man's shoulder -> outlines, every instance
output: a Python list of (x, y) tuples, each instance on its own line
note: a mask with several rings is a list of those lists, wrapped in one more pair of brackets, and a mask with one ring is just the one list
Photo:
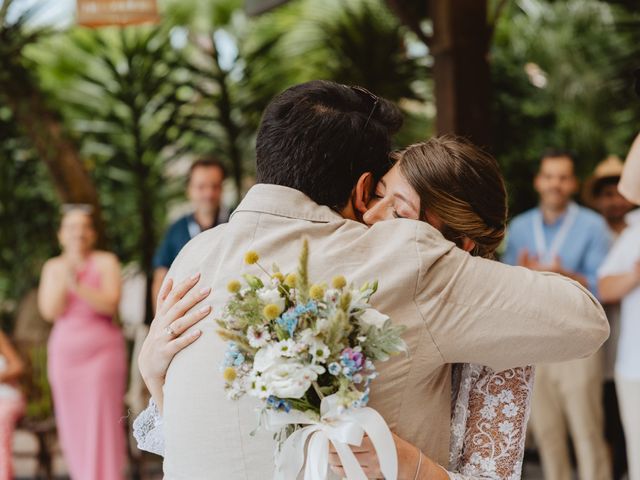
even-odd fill
[(172, 222), (167, 230), (168, 235), (174, 234), (181, 231), (188, 231), (188, 226), (189, 220), (192, 216), (192, 214), (187, 214), (178, 218)]
[(578, 206), (579, 217), (580, 221), (586, 222), (588, 225), (592, 225), (597, 226), (606, 225), (606, 221), (600, 214), (589, 208), (582, 206)]
[(604, 218), (598, 213), (586, 207), (578, 206), (578, 217), (576, 223), (582, 226), (592, 233), (598, 235), (609, 235), (609, 228)]
[(531, 221), (534, 216), (539, 210), (537, 207), (536, 208), (532, 208), (521, 213), (512, 218), (511, 222), (509, 224), (509, 229), (521, 229), (526, 227)]
[(220, 240), (220, 236), (228, 227), (228, 222), (203, 231), (192, 238), (186, 243), (182, 250), (185, 252), (192, 252), (194, 251), (201, 252), (205, 249), (215, 248), (216, 243)]

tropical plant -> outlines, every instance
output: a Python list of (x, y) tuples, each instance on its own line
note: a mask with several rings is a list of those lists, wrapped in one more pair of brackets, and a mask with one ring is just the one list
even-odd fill
[[(109, 237), (116, 252), (125, 262), (137, 261), (150, 280), (153, 253), (164, 228), (168, 203), (182, 192), (182, 183), (169, 176), (169, 169), (190, 150), (188, 137), (193, 119), (197, 117), (193, 104), (198, 94), (180, 51), (173, 47), (168, 29), (159, 25), (155, 27), (113, 28), (94, 31), (75, 29), (52, 40), (48, 48), (32, 54), (39, 60), (50, 93), (64, 113), (67, 123), (80, 143), (82, 154), (90, 161), (92, 176), (97, 179)], [(146, 315), (152, 315), (149, 307)]]
[(15, 21), (10, 21), (8, 15), (12, 0), (3, 0), (0, 4), (0, 102), (11, 110), (12, 117), (37, 151), (39, 159), (46, 164), (61, 199), (65, 202), (92, 204), (96, 215), (98, 231), (102, 233), (100, 210), (95, 187), (86, 170), (75, 145), (68, 135), (56, 110), (51, 108), (41, 87), (39, 79), (35, 72), (35, 65), (25, 56), (25, 50), (50, 32), (45, 28), (33, 28), (29, 26), (29, 21), (36, 10), (29, 10), (18, 16)]
[(586, 176), (597, 162), (611, 152), (623, 157), (637, 131), (640, 118), (640, 101), (633, 95), (631, 74), (640, 55), (640, 17), (624, 7), (597, 0), (557, 2), (541, 0), (523, 0), (509, 6), (497, 27), (492, 53), (492, 63), (495, 98), (494, 109), (495, 150), (503, 166), (511, 188), (512, 211), (516, 213), (533, 205), (536, 197), (530, 184), (539, 156), (546, 147), (553, 146), (575, 150), (580, 160), (578, 167), (580, 176)]

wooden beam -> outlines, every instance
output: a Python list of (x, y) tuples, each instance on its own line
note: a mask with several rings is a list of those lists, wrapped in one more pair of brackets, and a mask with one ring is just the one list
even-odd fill
[(439, 134), (450, 133), (466, 136), (480, 146), (491, 148), (491, 83), (488, 56), (490, 32), (487, 16), (487, 0), (439, 0), (430, 2), (430, 16), (433, 22), (434, 33), (430, 51), (434, 58), (434, 73), (437, 116), (437, 130)]

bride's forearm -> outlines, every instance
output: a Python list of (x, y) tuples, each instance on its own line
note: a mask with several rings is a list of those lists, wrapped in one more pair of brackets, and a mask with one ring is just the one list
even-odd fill
[(422, 453), (417, 447), (399, 437), (394, 435), (398, 457), (398, 464), (399, 468), (398, 475), (398, 480), (450, 480), (446, 470), (430, 458)]

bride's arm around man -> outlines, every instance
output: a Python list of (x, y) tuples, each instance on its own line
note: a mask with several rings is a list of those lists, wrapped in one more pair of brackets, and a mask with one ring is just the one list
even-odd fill
[(270, 433), (250, 434), (256, 428), (255, 405), (248, 399), (236, 402), (227, 401), (219, 368), (225, 351), (224, 342), (217, 337), (213, 320), (226, 301), (225, 284), (237, 275), (245, 251), (256, 250), (288, 271), (295, 265), (301, 237), (308, 238), (311, 248), (310, 268), (313, 278), (326, 279), (343, 272), (355, 283), (378, 279), (381, 285), (375, 307), (406, 327), (404, 336), (409, 352), (380, 366), (380, 377), (373, 385), (371, 405), (382, 414), (392, 430), (444, 466), (448, 458), (451, 381), (449, 363), (478, 363), (498, 370), (543, 362), (555, 362), (586, 356), (596, 351), (608, 336), (608, 323), (601, 307), (588, 291), (567, 278), (504, 265), (468, 255), (427, 223), (408, 220), (383, 221), (368, 228), (361, 223), (362, 203), (372, 191), (364, 176), (371, 171), (374, 184), (387, 172), (392, 135), (401, 124), (400, 113), (391, 103), (357, 88), (317, 81), (290, 88), (274, 99), (265, 111), (257, 138), (257, 185), (247, 195), (229, 223), (197, 236), (178, 256), (167, 277), (179, 282), (199, 272), (198, 288), (213, 288), (206, 300), (214, 312), (197, 325), (201, 338), (173, 358), (164, 384), (165, 479), (245, 478), (267, 478), (273, 468), (273, 441)]

